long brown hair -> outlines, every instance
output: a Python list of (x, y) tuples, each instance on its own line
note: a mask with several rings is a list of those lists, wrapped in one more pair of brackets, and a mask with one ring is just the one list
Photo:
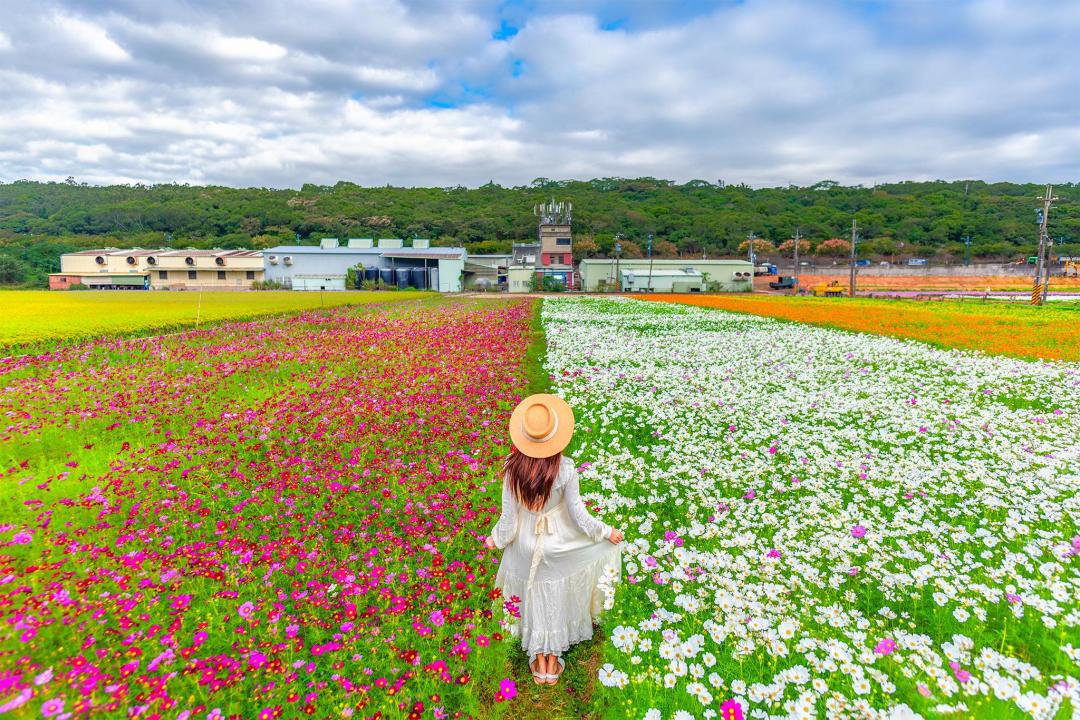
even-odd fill
[(537, 510), (543, 507), (549, 497), (560, 468), (561, 452), (545, 458), (533, 458), (522, 453), (515, 447), (511, 445), (511, 451), (504, 464), (504, 469), (511, 488), (519, 502), (531, 510)]

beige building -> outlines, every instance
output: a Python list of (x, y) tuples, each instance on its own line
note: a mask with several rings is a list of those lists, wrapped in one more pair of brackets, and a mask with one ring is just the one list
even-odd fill
[(567, 202), (552, 201), (535, 206), (534, 211), (539, 218), (538, 237), (540, 254), (536, 272), (542, 278), (549, 278), (561, 284), (568, 289), (575, 289), (575, 278), (573, 266), (573, 252), (571, 227), (572, 221), (572, 204)]
[(253, 282), (263, 280), (264, 268), (262, 252), (248, 250), (144, 249), (100, 249), (61, 255), (61, 272), (49, 275), (49, 289), (68, 289), (73, 285), (80, 284), (95, 289), (240, 290), (250, 289)]
[(508, 268), (507, 281), (507, 288), (509, 293), (526, 293), (532, 291), (532, 284), (536, 274), (535, 268), (526, 266), (512, 266)]

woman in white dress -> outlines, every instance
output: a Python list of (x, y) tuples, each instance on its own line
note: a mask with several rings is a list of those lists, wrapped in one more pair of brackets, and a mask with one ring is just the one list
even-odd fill
[(592, 638), (593, 624), (603, 608), (604, 595), (598, 583), (605, 574), (614, 581), (620, 577), (622, 532), (591, 516), (582, 503), (577, 472), (571, 460), (560, 455), (573, 435), (574, 417), (571, 408), (558, 396), (541, 394), (525, 398), (512, 413), (509, 431), (514, 445), (505, 465), (502, 492), (502, 514), (486, 541), (487, 547), (505, 549), (495, 580), (505, 599), (519, 598), (520, 619), (512, 633), (520, 637), (536, 684), (555, 684), (565, 665), (562, 655), (572, 644)]

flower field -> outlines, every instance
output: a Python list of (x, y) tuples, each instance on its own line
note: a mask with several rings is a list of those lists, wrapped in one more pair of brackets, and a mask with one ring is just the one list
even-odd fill
[(0, 362), (0, 458), (5, 479), (0, 496), (0, 712), (22, 717), (254, 718), (301, 717), (497, 717), (517, 691), (506, 672), (508, 649), (491, 614), (494, 559), (478, 543), (497, 517), (499, 488), (491, 483), (496, 459), (506, 455), (505, 418), (525, 389), (524, 362), (532, 313), (528, 301), (431, 300), (366, 310), (337, 308), (280, 318), (225, 324), (179, 336), (99, 341)]
[(1080, 718), (1080, 442), (1080, 364), (1034, 362), (933, 348), (923, 344), (677, 304), (619, 299), (545, 300), (542, 314), (555, 390), (573, 405), (579, 422), (572, 454), (599, 493), (588, 493), (605, 521), (626, 530), (625, 573), (606, 627), (598, 716), (664, 719), (801, 717)]
[(281, 291), (253, 292), (209, 292), (25, 291), (9, 291), (0, 294), (4, 311), (0, 316), (0, 354), (13, 349), (47, 347), (59, 341), (79, 341), (101, 336), (148, 332), (170, 332), (213, 321), (234, 320), (341, 305), (353, 305), (409, 299), (433, 295), (425, 292), (391, 293), (356, 292), (316, 293)]
[(864, 299), (750, 295), (657, 295), (645, 299), (661, 302), (676, 302), (772, 317), (830, 327), (914, 339), (947, 348), (960, 348), (1029, 359), (1080, 361), (1080, 303), (1060, 303), (1046, 307), (954, 302), (918, 302), (907, 300)]

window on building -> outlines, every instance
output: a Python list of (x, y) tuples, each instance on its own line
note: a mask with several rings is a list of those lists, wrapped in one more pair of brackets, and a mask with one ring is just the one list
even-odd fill
[(550, 265), (551, 263), (551, 256), (547, 254), (543, 255), (543, 264), (546, 265)]
[(188, 279), (193, 280), (197, 279), (197, 271), (193, 270), (189, 270), (187, 274), (188, 275)]
[(571, 246), (571, 238), (556, 238), (556, 245), (561, 246)]
[(168, 278), (168, 272), (164, 270), (160, 270), (158, 275), (159, 279), (163, 280), (167, 280)]
[(217, 279), (220, 280), (224, 280), (226, 279), (226, 275), (225, 271), (217, 271)]
[(246, 274), (246, 279), (249, 280), (255, 280), (256, 275), (254, 271), (247, 271)]

